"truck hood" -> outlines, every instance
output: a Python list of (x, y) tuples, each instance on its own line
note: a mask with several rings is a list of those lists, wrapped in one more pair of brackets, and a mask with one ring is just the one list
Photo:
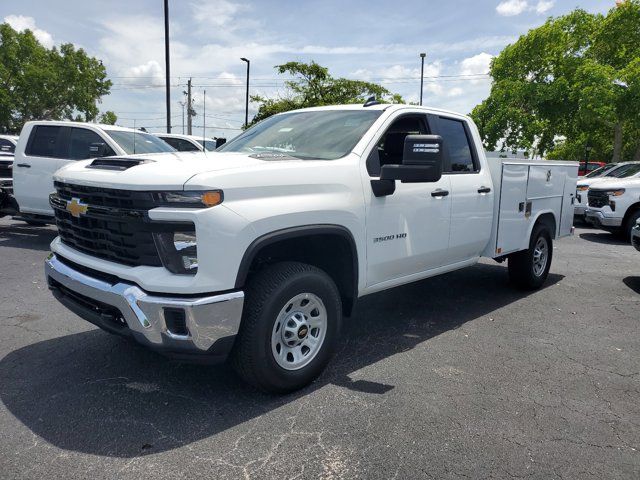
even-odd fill
[[(246, 170), (251, 170), (255, 168), (272, 168), (279, 164), (303, 161), (292, 158), (273, 160), (255, 158), (242, 153), (227, 152), (169, 152), (157, 154), (143, 154), (118, 157), (113, 159), (115, 163), (117, 159), (134, 160), (140, 160), (141, 163), (122, 170), (117, 170), (93, 166), (94, 159), (74, 162), (57, 171), (54, 175), (54, 180), (70, 183), (89, 186), (98, 186), (134, 190), (181, 190), (189, 179), (199, 174), (241, 169)], [(99, 159), (107, 164), (111, 162), (111, 158)]]
[(602, 182), (598, 182), (589, 186), (595, 190), (603, 190), (626, 189), (640, 189), (640, 178), (628, 178), (626, 179), (615, 178)]

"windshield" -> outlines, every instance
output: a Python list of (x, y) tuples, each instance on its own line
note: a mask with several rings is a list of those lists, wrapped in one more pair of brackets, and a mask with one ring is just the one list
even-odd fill
[(206, 140), (198, 139), (197, 141), (199, 144), (204, 146), (205, 150), (210, 151), (212, 151), (216, 149), (216, 142), (211, 140)]
[(605, 175), (607, 177), (621, 178), (625, 178), (636, 174), (640, 172), (640, 164), (634, 164), (622, 165), (615, 169)]
[(106, 130), (107, 134), (128, 154), (145, 153), (152, 153), (171, 152), (176, 150), (158, 137), (143, 132), (120, 130)]
[(616, 165), (606, 165), (608, 166), (603, 166), (594, 170), (586, 175), (585, 174), (585, 178), (589, 178), (596, 177), (603, 175), (609, 170), (616, 167), (614, 166)]
[(264, 120), (223, 146), (217, 151), (273, 154), (304, 159), (333, 160), (347, 155), (355, 146), (362, 136), (383, 112), (379, 110), (326, 110), (322, 111), (304, 111), (275, 115)]

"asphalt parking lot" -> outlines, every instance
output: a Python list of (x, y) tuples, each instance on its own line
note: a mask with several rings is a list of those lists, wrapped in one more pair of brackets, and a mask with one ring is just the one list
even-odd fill
[(574, 237), (557, 242), (547, 287), (530, 295), (508, 286), (505, 266), (486, 261), (475, 267), (364, 298), (344, 330), (339, 353), (321, 379), (296, 394), (278, 397), (261, 394), (244, 385), (227, 366), (210, 367), (176, 363), (99, 330), (71, 314), (53, 300), (44, 283), (42, 264), (55, 233), (52, 227), (32, 227), (6, 219), (0, 220), (0, 470), (2, 478), (327, 478), (599, 478), (640, 478), (640, 252), (599, 230), (578, 229)]

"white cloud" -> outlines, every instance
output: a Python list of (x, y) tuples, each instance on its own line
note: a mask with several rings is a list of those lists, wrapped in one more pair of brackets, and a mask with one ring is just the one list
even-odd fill
[(460, 62), (460, 75), (472, 75), (487, 74), (489, 71), (491, 61), (494, 57), (493, 55), (483, 52), (474, 56), (466, 58)]
[(535, 11), (539, 14), (543, 14), (549, 10), (553, 7), (555, 2), (552, 0), (539, 0), (535, 7)]
[(124, 71), (125, 73), (124, 77), (127, 83), (135, 84), (141, 82), (145, 84), (149, 84), (156, 86), (162, 86), (164, 83), (164, 70), (156, 60), (149, 60), (148, 62), (130, 68)]
[(539, 0), (535, 5), (531, 4), (526, 0), (505, 0), (498, 4), (496, 8), (497, 13), (502, 16), (515, 16), (527, 11), (534, 11), (538, 14), (544, 14), (554, 6), (555, 0)]
[(31, 30), (38, 41), (47, 48), (53, 47), (54, 43), (52, 35), (46, 31), (36, 27), (35, 19), (32, 17), (20, 15), (9, 15), (4, 17), (4, 21), (17, 31), (21, 32), (25, 30)]
[(241, 4), (232, 2), (228, 0), (210, 0), (204, 1), (194, 2), (190, 4), (193, 18), (199, 23), (215, 27), (223, 27), (228, 28), (234, 24), (232, 22), (237, 13), (247, 10), (248, 6)]
[(513, 16), (518, 15), (525, 11), (528, 7), (528, 4), (526, 0), (505, 0), (497, 5), (496, 10), (499, 15), (504, 16)]

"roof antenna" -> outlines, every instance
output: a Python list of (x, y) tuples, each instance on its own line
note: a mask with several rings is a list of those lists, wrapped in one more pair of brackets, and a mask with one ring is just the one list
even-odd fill
[(375, 96), (370, 96), (364, 104), (364, 105), (362, 106), (367, 107), (380, 104), (381, 103), (377, 101)]

